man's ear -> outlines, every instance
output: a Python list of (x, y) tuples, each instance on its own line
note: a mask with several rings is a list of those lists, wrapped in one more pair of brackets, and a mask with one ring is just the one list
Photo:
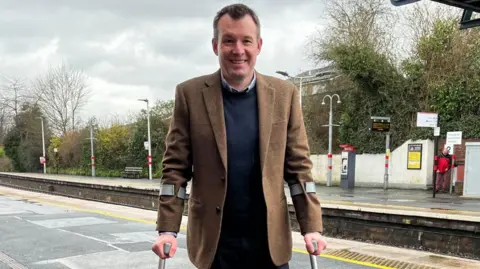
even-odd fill
[(216, 56), (217, 55), (218, 57), (218, 40), (217, 40), (214, 38), (212, 38), (212, 48)]
[(263, 44), (263, 39), (261, 38), (259, 38), (257, 46), (258, 52), (258, 54), (260, 54)]

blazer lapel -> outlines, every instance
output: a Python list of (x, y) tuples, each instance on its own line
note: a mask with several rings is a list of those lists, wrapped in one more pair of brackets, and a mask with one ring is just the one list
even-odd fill
[(218, 71), (207, 78), (206, 82), (206, 86), (203, 90), (203, 95), (204, 101), (206, 108), (214, 134), (221, 159), (225, 169), (227, 169), (227, 154), (226, 135), (226, 131), (224, 115), (224, 110), (221, 83), (220, 71)]
[[(206, 108), (214, 134), (219, 152), (225, 169), (227, 169), (227, 158), (226, 131), (224, 115), (224, 110), (221, 83), (220, 71), (218, 71), (206, 79), (206, 86), (203, 90), (203, 97)], [(270, 139), (273, 115), (275, 96), (275, 92), (262, 75), (256, 72), (257, 78), (257, 93), (259, 116), (259, 136), (260, 162), (262, 171), (264, 170), (265, 160)]]
[(264, 170), (265, 160), (267, 153), (269, 143), (270, 139), (273, 115), (274, 106), (275, 98), (275, 92), (274, 88), (272, 88), (261, 74), (257, 73), (257, 94), (258, 102), (259, 118), (259, 122), (260, 158), (261, 167), (262, 171)]

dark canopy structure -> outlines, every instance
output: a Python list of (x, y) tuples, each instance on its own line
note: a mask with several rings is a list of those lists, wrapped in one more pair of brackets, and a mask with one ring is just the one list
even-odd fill
[[(439, 3), (463, 9), (463, 13), (460, 22), (460, 29), (465, 29), (480, 26), (480, 19), (474, 19), (473, 16), (474, 13), (480, 13), (480, 0), (431, 0)], [(391, 3), (395, 6), (401, 6), (409, 4), (420, 1), (422, 0), (391, 0)]]

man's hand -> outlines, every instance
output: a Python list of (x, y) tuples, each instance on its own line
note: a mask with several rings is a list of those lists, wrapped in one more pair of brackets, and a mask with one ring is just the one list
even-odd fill
[[(156, 241), (152, 247), (152, 251), (162, 259), (172, 258), (174, 255), (176, 251), (177, 246), (177, 242), (176, 238), (172, 235), (168, 234), (163, 234), (158, 237)], [(171, 244), (171, 248), (168, 257), (164, 252), (164, 246), (167, 242)]]
[[(325, 248), (327, 247), (327, 243), (323, 236), (319, 233), (315, 232), (316, 233), (309, 233), (305, 234), (304, 239), (306, 246), (307, 251), (312, 255), (320, 255)], [(317, 243), (318, 248), (315, 252), (314, 247), (312, 241), (316, 241)]]

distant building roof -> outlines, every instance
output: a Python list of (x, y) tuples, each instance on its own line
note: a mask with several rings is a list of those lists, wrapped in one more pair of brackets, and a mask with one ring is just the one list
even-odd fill
[(302, 72), (293, 76), (288, 79), (289, 80), (298, 84), (300, 79), (301, 79), (303, 85), (304, 84), (317, 83), (327, 81), (336, 77), (340, 74), (339, 73), (333, 66), (324, 66), (326, 67), (321, 67), (312, 69), (305, 71)]
[(301, 80), (302, 92), (302, 96), (307, 95), (312, 95), (324, 93), (333, 90), (330, 88), (328, 88), (328, 82), (336, 78), (340, 75), (340, 72), (332, 66), (326, 66), (322, 67), (316, 68), (301, 72), (290, 78), (288, 80), (294, 83), (298, 87), (300, 87), (300, 82)]
[(335, 75), (338, 73), (336, 69), (332, 66), (325, 66), (327, 67), (322, 67), (308, 70), (300, 73), (295, 76), (296, 77), (315, 76), (322, 77), (324, 76)]

